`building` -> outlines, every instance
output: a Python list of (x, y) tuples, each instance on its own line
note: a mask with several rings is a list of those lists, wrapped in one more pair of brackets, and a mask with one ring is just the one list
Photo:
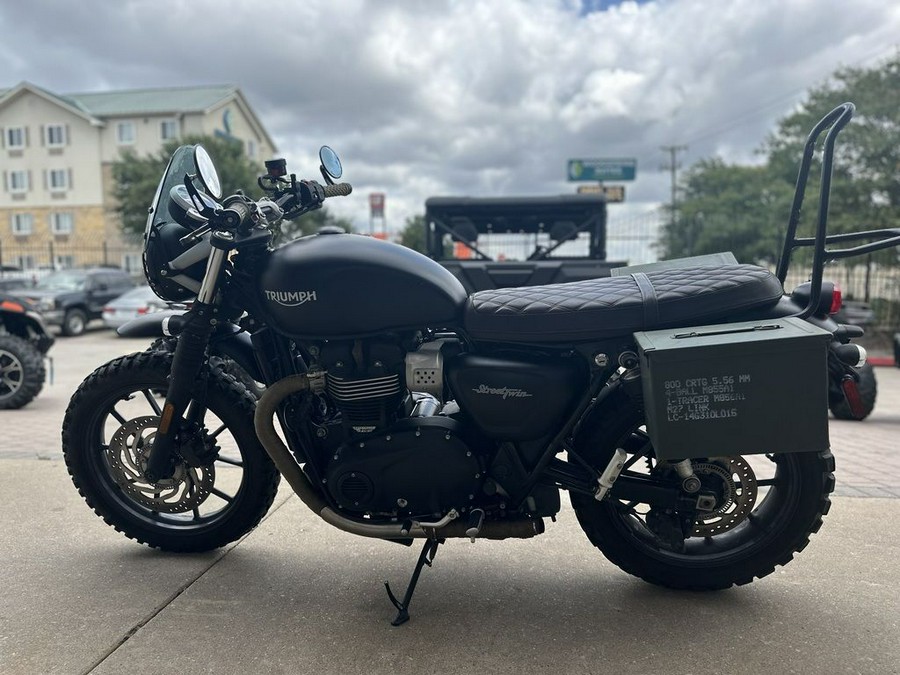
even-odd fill
[(11, 266), (35, 270), (93, 264), (118, 265), (135, 272), (140, 269), (140, 244), (122, 237), (117, 215), (113, 210), (111, 166), (125, 149), (132, 149), (140, 155), (157, 152), (168, 140), (195, 134), (225, 136), (241, 141), (250, 159), (268, 159), (275, 151), (274, 143), (238, 88), (231, 86), (147, 89), (59, 95), (25, 81), (9, 89), (0, 89), (0, 121), (2, 180), (0, 192), (0, 269)]

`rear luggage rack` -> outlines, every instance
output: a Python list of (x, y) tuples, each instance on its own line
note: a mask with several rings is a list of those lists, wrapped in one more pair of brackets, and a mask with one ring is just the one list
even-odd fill
[[(797, 181), (784, 245), (776, 272), (779, 281), (784, 285), (793, 252), (796, 248), (813, 247), (813, 257), (810, 294), (806, 307), (796, 316), (806, 318), (815, 313), (820, 301), (824, 268), (826, 262), (852, 257), (900, 245), (900, 227), (831, 235), (827, 235), (827, 221), (835, 143), (837, 135), (849, 122), (855, 110), (854, 104), (848, 102), (840, 105), (827, 114), (811, 131), (806, 142)], [(798, 238), (796, 233), (816, 142), (823, 131), (829, 128), (824, 142), (817, 221), (814, 237)], [(847, 248), (831, 249), (825, 247), (830, 244), (841, 244), (855, 241), (866, 241), (870, 242)]]

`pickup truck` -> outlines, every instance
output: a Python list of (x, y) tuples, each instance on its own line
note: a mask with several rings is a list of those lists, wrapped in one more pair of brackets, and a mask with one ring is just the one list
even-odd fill
[(500, 198), (432, 197), (426, 200), (425, 227), (426, 254), (452, 272), (469, 292), (489, 289), (559, 283), (609, 276), (612, 269), (627, 263), (606, 261), (606, 231), (607, 221), (606, 198), (601, 194), (576, 194), (556, 196)]

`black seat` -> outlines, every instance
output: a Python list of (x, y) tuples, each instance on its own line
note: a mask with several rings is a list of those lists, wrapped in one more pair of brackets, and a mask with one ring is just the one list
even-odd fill
[(775, 305), (783, 294), (782, 285), (770, 271), (753, 265), (738, 264), (678, 268), (552, 285), (485, 290), (469, 296), (465, 312), (465, 328), (474, 339), (509, 342), (539, 342), (590, 341), (638, 331), (671, 326), (707, 324), (744, 311)]

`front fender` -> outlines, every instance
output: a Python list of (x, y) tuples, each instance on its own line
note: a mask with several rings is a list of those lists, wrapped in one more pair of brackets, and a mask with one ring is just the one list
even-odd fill
[(134, 337), (138, 338), (171, 336), (178, 333), (167, 332), (165, 329), (172, 317), (179, 317), (183, 315), (183, 310), (165, 310), (141, 316), (126, 323), (116, 329), (117, 334), (123, 337)]
[[(243, 368), (255, 381), (262, 382), (263, 378), (256, 360), (250, 336), (231, 322), (222, 322), (217, 327), (211, 338), (209, 351), (211, 355), (230, 358)], [(117, 329), (117, 333), (124, 337), (177, 337), (184, 325), (184, 312), (177, 310), (164, 310), (132, 320)]]

